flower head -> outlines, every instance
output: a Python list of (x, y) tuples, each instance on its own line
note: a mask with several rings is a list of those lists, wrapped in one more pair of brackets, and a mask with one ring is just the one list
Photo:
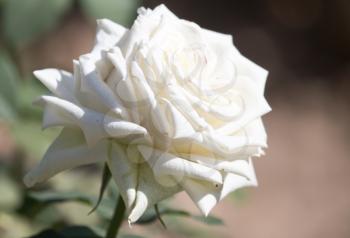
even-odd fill
[(64, 170), (89, 163), (106, 162), (129, 211), (129, 222), (136, 222), (148, 207), (180, 191), (185, 191), (205, 215), (222, 199), (231, 192), (239, 188), (257, 185), (251, 158), (263, 154), (262, 148), (266, 147), (266, 135), (261, 118), (270, 108), (263, 95), (267, 71), (242, 56), (233, 45), (231, 36), (204, 29), (194, 23), (180, 19), (168, 10), (163, 4), (153, 10), (140, 8), (138, 16), (130, 30), (106, 19), (99, 20), (95, 46), (90, 53), (80, 56), (78, 60), (74, 60), (74, 74), (52, 68), (33, 72), (36, 76), (54, 95), (40, 97), (36, 103), (44, 108), (43, 127), (63, 126), (61, 133), (49, 148), (40, 164), (26, 175), (25, 182), (29, 187), (43, 181)]

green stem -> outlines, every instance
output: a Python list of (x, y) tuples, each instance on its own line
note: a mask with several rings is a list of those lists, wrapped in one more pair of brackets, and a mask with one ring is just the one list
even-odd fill
[(116, 238), (118, 232), (123, 220), (125, 211), (125, 205), (120, 195), (119, 198), (115, 208), (114, 213), (109, 225), (105, 238)]

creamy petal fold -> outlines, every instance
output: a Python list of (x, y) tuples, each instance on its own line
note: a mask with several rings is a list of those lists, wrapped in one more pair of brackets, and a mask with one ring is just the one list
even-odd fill
[(165, 103), (164, 113), (165, 113), (168, 119), (168, 122), (172, 128), (173, 132), (173, 138), (176, 139), (187, 138), (191, 138), (195, 136), (196, 132), (193, 127), (178, 109), (168, 100), (163, 100)]
[(80, 56), (79, 60), (81, 68), (81, 72), (84, 79), (81, 83), (81, 90), (89, 91), (94, 92), (103, 104), (112, 111), (120, 115), (123, 119), (128, 119), (127, 110), (123, 106), (120, 100), (102, 79), (96, 69), (96, 65), (91, 57), (88, 53), (87, 55)]
[(56, 126), (77, 126), (83, 131), (88, 145), (93, 146), (100, 140), (106, 138), (120, 138), (131, 135), (139, 135), (144, 136), (147, 132), (147, 130), (141, 126), (131, 122), (121, 120), (115, 117), (114, 114), (106, 115), (94, 111), (87, 108), (81, 107), (67, 101), (51, 96), (43, 96), (35, 103), (44, 106), (44, 110), (43, 127), (46, 128)]
[(196, 162), (197, 163), (202, 164), (208, 167), (214, 168), (214, 169), (228, 173), (231, 173), (246, 177), (246, 178), (250, 178), (251, 176), (251, 167), (250, 162), (244, 159), (240, 159), (231, 161), (223, 160), (219, 158), (215, 158), (207, 157), (196, 155), (191, 155), (191, 160)]
[(216, 132), (223, 134), (231, 134), (236, 132), (243, 127), (249, 123), (269, 112), (271, 109), (267, 102), (257, 89), (255, 82), (251, 79), (245, 76), (238, 76), (235, 85), (234, 89), (241, 95), (242, 103), (242, 109), (243, 107), (242, 114), (236, 119), (231, 121), (216, 129)]
[(44, 106), (43, 129), (54, 126), (76, 126), (80, 128), (83, 132), (85, 136), (87, 143), (91, 146), (97, 143), (101, 139), (109, 137), (107, 133), (104, 128), (104, 122), (105, 116), (102, 114), (91, 110), (86, 108), (80, 107), (74, 104), (64, 100), (55, 97), (49, 96), (42, 96), (36, 103), (40, 105)]
[(168, 94), (169, 98), (172, 103), (186, 118), (196, 130), (202, 130), (205, 128), (210, 128), (210, 126), (198, 113), (192, 106), (190, 102), (188, 100), (185, 95), (181, 94), (181, 91), (178, 90), (176, 86), (172, 85), (167, 85)]
[(167, 175), (173, 177), (176, 181), (180, 181), (185, 178), (191, 178), (195, 179), (202, 180), (216, 184), (222, 184), (223, 179), (221, 173), (215, 169), (196, 163), (192, 162), (169, 153), (160, 151), (146, 146), (138, 146), (139, 150), (144, 157), (148, 158), (150, 154), (151, 156), (147, 161), (152, 168), (155, 176), (160, 177)]
[(108, 61), (106, 57), (106, 53), (109, 49), (117, 44), (122, 37), (128, 30), (122, 26), (110, 20), (106, 19), (98, 19), (97, 22), (97, 30), (95, 42), (95, 45), (90, 54), (91, 58), (94, 60), (96, 67), (102, 78), (106, 78), (112, 69), (112, 65)]
[(97, 112), (105, 113), (109, 112), (110, 109), (102, 102), (101, 101), (99, 97), (96, 93), (91, 90), (82, 90), (82, 81), (84, 81), (84, 78), (81, 71), (81, 66), (79, 61), (77, 60), (73, 60), (74, 76), (74, 94), (79, 103), (80, 104), (85, 107), (87, 107)]

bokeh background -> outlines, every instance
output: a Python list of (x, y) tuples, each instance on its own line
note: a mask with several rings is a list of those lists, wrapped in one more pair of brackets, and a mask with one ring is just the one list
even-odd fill
[[(269, 137), (269, 148), (265, 157), (256, 160), (256, 171), (259, 182), (259, 188), (239, 190), (224, 200), (212, 211), (224, 224), (217, 220), (201, 222), (186, 217), (164, 216), (168, 229), (164, 230), (158, 221), (145, 225), (135, 225), (131, 230), (125, 223), (122, 229), (122, 237), (177, 237), (288, 238), (350, 238), (350, 51), (350, 0), (222, 0), (218, 1), (194, 0), (27, 0), (0, 0), (0, 238), (28, 237), (50, 227), (59, 230), (71, 225), (85, 225), (102, 231), (110, 211), (102, 208), (90, 215), (92, 196), (98, 195), (101, 173), (101, 167), (90, 166), (63, 173), (32, 191), (25, 189), (22, 183), (22, 175), (39, 160), (58, 131), (52, 130), (40, 131), (41, 111), (30, 104), (35, 98), (46, 91), (32, 76), (32, 70), (51, 67), (72, 71), (72, 59), (90, 50), (93, 45), (97, 18), (109, 18), (125, 26), (130, 26), (140, 5), (153, 8), (162, 2), (180, 17), (196, 22), (203, 27), (233, 35), (235, 44), (243, 54), (270, 71), (266, 89), (266, 96), (273, 109), (264, 119)], [(184, 209), (198, 216), (199, 212), (186, 195), (180, 193), (175, 198), (165, 202), (167, 206)], [(112, 199), (114, 189), (110, 187), (109, 195)], [(51, 237), (64, 237), (52, 232)], [(88, 232), (83, 237), (94, 237)]]

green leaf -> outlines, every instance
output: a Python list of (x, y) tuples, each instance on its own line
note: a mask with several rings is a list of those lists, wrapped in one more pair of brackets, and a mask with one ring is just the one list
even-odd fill
[[(17, 120), (11, 127), (12, 132), (16, 139), (16, 143), (26, 150), (25, 151), (35, 158), (39, 158), (41, 157), (57, 135), (59, 131), (59, 128), (49, 128), (43, 131), (42, 130), (41, 122), (37, 120), (26, 120), (25, 121), (23, 117), (22, 120)], [(42, 133), (37, 133), (40, 132)]]
[(167, 227), (164, 221), (161, 216), (159, 209), (158, 204), (156, 204), (155, 203), (154, 208), (158, 221), (160, 222), (164, 229), (167, 229)]
[[(45, 191), (37, 192), (29, 191), (25, 197), (23, 205), (18, 212), (24, 215), (26, 215), (36, 219), (41, 219), (42, 215), (45, 217), (50, 214), (45, 214), (46, 210), (54, 208), (52, 205), (57, 203), (70, 202), (80, 202), (90, 206), (94, 203), (95, 199), (84, 194), (77, 192), (66, 192), (62, 193), (50, 191)], [(52, 220), (51, 217), (50, 217), (49, 221)]]
[(21, 191), (18, 185), (9, 175), (9, 174), (4, 171), (0, 171), (0, 195), (1, 193), (0, 200), (0, 214), (2, 210), (3, 211), (11, 211), (15, 209), (20, 206), (21, 202)]
[(111, 219), (111, 218), (113, 214), (113, 210), (116, 204), (117, 200), (115, 199), (107, 199), (103, 198), (96, 210), (99, 215), (103, 218), (108, 220)]
[[(28, 197), (30, 201), (26, 202), (32, 207), (37, 208), (36, 210), (40, 211), (52, 204), (56, 203), (69, 202), (79, 202), (87, 205), (92, 206), (96, 204), (97, 198), (93, 196), (89, 196), (78, 192), (63, 192), (45, 191), (43, 192), (29, 192)], [(113, 210), (117, 200), (109, 199), (102, 199), (97, 209), (98, 214), (103, 218), (108, 219), (112, 218)]]
[(94, 19), (107, 18), (125, 26), (130, 26), (136, 16), (136, 9), (141, 5), (141, 0), (84, 0), (79, 0), (83, 10), (87, 16)]
[[(140, 219), (135, 223), (139, 224), (143, 224), (141, 225), (148, 224), (154, 222), (158, 219), (156, 212), (153, 208), (148, 208), (150, 209), (147, 209)], [(162, 211), (162, 210), (158, 213), (163, 214)]]
[(41, 95), (47, 93), (47, 90), (42, 86), (37, 81), (32, 78), (27, 78), (29, 79), (24, 80), (21, 84), (17, 91), (18, 91), (18, 113), (21, 118), (25, 118), (26, 122), (29, 118), (29, 120), (35, 120), (40, 121), (42, 116), (42, 109), (39, 107), (35, 106), (31, 103)]
[(94, 199), (84, 194), (82, 194), (78, 192), (63, 192), (65, 193), (59, 192), (47, 191), (45, 192), (29, 192), (28, 196), (38, 202), (49, 204), (54, 203), (62, 202), (75, 201), (90, 205), (94, 204)]
[(145, 238), (145, 237), (137, 235), (127, 234), (123, 234), (125, 235), (121, 235), (121, 238)]
[[(206, 216), (208, 217), (197, 215), (193, 215), (186, 211), (174, 209), (164, 208), (159, 210), (159, 214), (163, 216), (167, 215), (176, 216), (181, 216), (185, 217), (192, 218), (197, 221), (210, 225), (222, 225), (224, 224), (222, 220), (214, 216)], [(139, 224), (147, 224), (155, 221), (159, 218), (158, 217), (157, 213), (152, 209), (148, 209), (145, 213), (137, 222)]]
[(96, 234), (93, 230), (87, 227), (83, 226), (68, 226), (70, 227), (66, 227), (59, 231), (57, 231), (53, 229), (49, 229), (42, 231), (39, 233), (35, 235), (30, 237), (31, 238), (102, 238)]
[(102, 200), (105, 189), (106, 189), (109, 182), (111, 178), (111, 174), (109, 168), (107, 164), (104, 165), (102, 180), (101, 183), (101, 185), (98, 199), (95, 205), (91, 211), (88, 213), (90, 214), (94, 212), (98, 207), (100, 203)]
[(70, 227), (66, 227), (59, 232), (65, 237), (68, 238), (97, 238), (101, 237), (99, 236), (91, 229), (87, 227), (83, 226), (68, 226)]
[(10, 121), (15, 119), (16, 115), (16, 114), (11, 106), (8, 102), (8, 101), (3, 98), (4, 97), (0, 95), (0, 119), (5, 119), (6, 121)]
[(11, 105), (11, 110), (14, 111), (17, 103), (17, 89), (18, 85), (19, 75), (14, 63), (13, 63), (8, 55), (4, 52), (0, 51), (0, 95), (6, 102), (10, 107)]
[(232, 198), (235, 202), (240, 203), (241, 203), (245, 202), (248, 198), (249, 197), (248, 190), (244, 188), (241, 188), (230, 194), (230, 198)]
[(58, 24), (66, 12), (74, 2), (70, 0), (20, 0), (5, 0), (3, 11), (3, 22), (4, 34), (9, 43), (15, 46), (20, 46), (35, 40), (40, 35), (49, 31)]
[(64, 236), (63, 236), (58, 232), (52, 229), (48, 229), (43, 231), (42, 231), (37, 234), (34, 235), (29, 237), (30, 238), (64, 238)]
[(224, 223), (221, 219), (214, 216), (206, 216), (208, 217), (202, 216), (192, 216), (192, 218), (200, 222), (210, 225), (223, 225)]
[(184, 216), (191, 217), (191, 214), (189, 212), (181, 210), (173, 209), (165, 209), (160, 213), (164, 215), (169, 215)]

